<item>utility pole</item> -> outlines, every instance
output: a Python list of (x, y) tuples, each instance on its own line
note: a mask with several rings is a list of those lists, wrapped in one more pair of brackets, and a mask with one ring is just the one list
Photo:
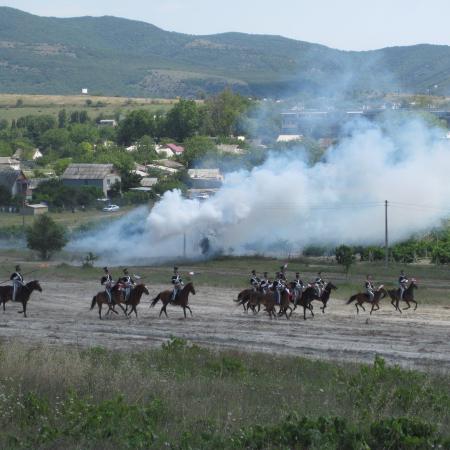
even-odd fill
[(186, 259), (186, 234), (184, 231), (183, 238), (183, 259)]
[(389, 201), (385, 200), (385, 263), (386, 269), (388, 266), (389, 258), (389, 254), (388, 235), (388, 202)]

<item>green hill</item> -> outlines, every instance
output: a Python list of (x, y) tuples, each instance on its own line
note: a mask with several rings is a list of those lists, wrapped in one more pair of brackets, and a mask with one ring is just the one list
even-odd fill
[(169, 97), (197, 95), (201, 92), (216, 92), (228, 85), (243, 93), (262, 96), (283, 95), (299, 91), (311, 94), (375, 90), (379, 91), (426, 92), (430, 89), (439, 94), (450, 94), (450, 47), (430, 45), (388, 48), (370, 52), (349, 52), (332, 49), (324, 46), (275, 36), (229, 33), (206, 36), (195, 36), (165, 31), (150, 24), (107, 16), (98, 18), (84, 17), (66, 19), (35, 16), (9, 7), (0, 7), (0, 92), (69, 94), (77, 93), (85, 86), (90, 92), (108, 95)]

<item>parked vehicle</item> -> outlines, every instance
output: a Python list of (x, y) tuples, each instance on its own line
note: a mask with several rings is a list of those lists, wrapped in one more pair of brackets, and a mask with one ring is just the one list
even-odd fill
[(112, 212), (117, 211), (121, 208), (117, 205), (115, 205), (111, 204), (103, 208), (103, 211), (106, 212)]

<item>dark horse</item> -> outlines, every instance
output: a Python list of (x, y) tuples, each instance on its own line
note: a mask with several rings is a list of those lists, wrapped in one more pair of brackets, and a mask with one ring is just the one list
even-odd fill
[[(276, 316), (276, 305), (275, 294), (272, 290), (267, 293), (257, 292), (252, 292), (250, 299), (248, 302), (248, 307), (253, 309), (254, 311), (257, 306), (259, 312), (260, 305), (263, 305), (271, 318)], [(284, 289), (280, 294), (280, 300), (278, 316), (285, 315), (288, 320), (290, 316), (287, 315), (287, 310), (290, 309), (290, 314), (292, 313), (292, 309), (290, 306), (290, 298), (289, 293)]]
[(302, 301), (306, 304), (311, 304), (315, 300), (321, 301), (323, 305), (320, 309), (321, 309), (324, 314), (327, 303), (329, 301), (331, 290), (337, 290), (337, 288), (332, 282), (328, 282), (323, 289), (320, 298), (317, 294), (317, 292), (314, 286), (309, 286), (303, 293), (302, 297)]
[[(16, 301), (21, 302), (23, 307), (22, 311), (18, 311), (18, 313), (23, 313), (25, 318), (27, 317), (26, 312), (27, 302), (28, 302), (32, 292), (36, 290), (42, 293), (42, 289), (40, 285), (38, 280), (34, 280), (27, 283), (19, 289), (16, 295)], [(5, 311), (5, 302), (12, 300), (13, 292), (13, 286), (0, 286), (0, 302), (3, 303), (3, 311)]]
[[(134, 310), (136, 317), (138, 317), (136, 308), (140, 301), (143, 294), (148, 295), (149, 295), (149, 291), (148, 290), (144, 284), (139, 284), (132, 288), (128, 299), (125, 303), (127, 308), (126, 313), (129, 317), (131, 315)], [(131, 306), (131, 309), (129, 313), (127, 312), (128, 308), (128, 306)]]
[[(297, 307), (299, 305), (303, 307), (304, 315), (304, 320), (306, 320), (306, 310), (308, 309), (310, 312), (312, 317), (314, 317), (313, 308), (311, 301), (307, 298), (305, 298), (304, 293), (307, 290), (303, 291), (303, 290), (298, 293), (298, 295), (294, 300), (294, 307), (290, 314), (291, 316), (293, 312)], [(293, 292), (293, 296), (295, 297), (295, 291), (294, 289), (295, 285), (294, 281), (289, 284), (291, 292)]]
[(152, 301), (150, 307), (154, 307), (160, 299), (163, 305), (160, 311), (159, 316), (164, 312), (167, 318), (168, 316), (166, 310), (168, 304), (176, 305), (183, 308), (184, 316), (186, 319), (186, 309), (188, 309), (192, 317), (192, 312), (188, 304), (189, 293), (196, 294), (194, 286), (192, 282), (189, 282), (178, 292), (176, 298), (171, 302), (172, 294), (173, 290), (168, 290), (160, 292)]
[(365, 311), (363, 303), (368, 303), (373, 304), (370, 311), (370, 315), (374, 311), (380, 310), (379, 304), (380, 300), (384, 298), (389, 294), (387, 292), (382, 285), (374, 293), (374, 297), (371, 301), (367, 293), (361, 293), (361, 292), (351, 296), (349, 300), (348, 300), (346, 304), (349, 304), (356, 300), (355, 306), (359, 315), (359, 306)]
[(115, 305), (119, 306), (126, 315), (126, 312), (121, 303), (125, 303), (124, 293), (118, 287), (116, 284), (111, 290), (112, 303), (109, 303), (109, 297), (106, 291), (101, 291), (94, 295), (91, 304), (91, 311), (94, 307), (97, 302), (99, 315), (100, 319), (102, 319), (101, 310), (102, 312), (102, 305), (105, 304), (108, 306), (108, 310), (106, 314), (113, 312), (118, 315), (118, 313), (115, 309)]
[[(239, 304), (236, 306), (238, 306), (242, 305), (245, 312), (248, 312), (248, 309), (252, 309), (255, 314), (257, 312), (254, 305), (249, 302), (252, 294), (255, 292), (252, 287), (241, 291), (238, 295), (237, 299), (232, 301)], [(259, 308), (258, 311), (259, 313)]]
[[(415, 304), (414, 312), (416, 310), (418, 305), (414, 298), (414, 289), (417, 289), (418, 287), (415, 279), (411, 279), (411, 281), (409, 285), (404, 292), (402, 300), (406, 302), (408, 306), (402, 309), (406, 310), (411, 307), (411, 303)], [(391, 303), (397, 311), (402, 312), (399, 306), (400, 298), (400, 289), (399, 288), (387, 291), (391, 299)]]

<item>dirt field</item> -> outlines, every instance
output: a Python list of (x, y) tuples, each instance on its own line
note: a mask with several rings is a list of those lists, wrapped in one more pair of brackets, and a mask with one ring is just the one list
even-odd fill
[(236, 295), (236, 291), (224, 289), (218, 292), (214, 288), (200, 287), (190, 303), (194, 316), (185, 320), (179, 307), (168, 307), (169, 318), (158, 318), (160, 306), (149, 310), (149, 299), (166, 286), (154, 285), (150, 287), (150, 297), (146, 297), (138, 308), (139, 318), (126, 319), (123, 314), (99, 321), (97, 310), (89, 311), (92, 295), (98, 291), (98, 285), (91, 283), (83, 285), (70, 282), (48, 282), (43, 285), (44, 293), (34, 293), (29, 303), (27, 320), (17, 313), (20, 305), (8, 303), (5, 313), (0, 312), (0, 338), (4, 340), (18, 340), (30, 343), (41, 343), (55, 345), (103, 346), (125, 350), (159, 345), (172, 336), (182, 337), (198, 344), (264, 352), (283, 353), (322, 359), (371, 362), (376, 354), (383, 356), (387, 361), (407, 367), (448, 371), (450, 367), (450, 309), (445, 306), (419, 306), (417, 311), (406, 311), (401, 315), (395, 312), (388, 302), (382, 303), (382, 309), (370, 317), (367, 312), (357, 316), (353, 305), (346, 305), (340, 300), (331, 300), (326, 314), (322, 314), (316, 306), (316, 318), (304, 321), (300, 312), (296, 311), (289, 322), (283, 318), (271, 320), (263, 312), (258, 315), (246, 314), (231, 301)]

